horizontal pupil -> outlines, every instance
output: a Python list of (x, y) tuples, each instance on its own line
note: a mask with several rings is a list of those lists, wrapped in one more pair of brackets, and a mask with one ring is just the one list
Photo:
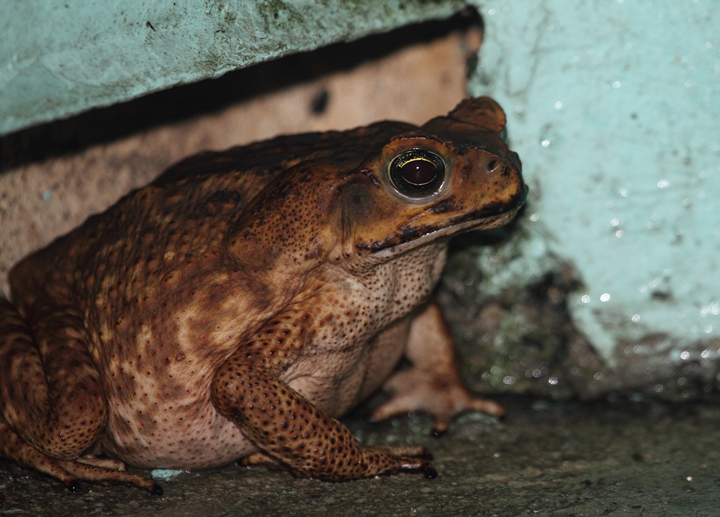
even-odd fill
[(416, 159), (408, 162), (401, 167), (400, 174), (406, 181), (414, 185), (421, 185), (426, 184), (434, 180), (438, 172), (437, 167), (432, 163), (422, 159)]

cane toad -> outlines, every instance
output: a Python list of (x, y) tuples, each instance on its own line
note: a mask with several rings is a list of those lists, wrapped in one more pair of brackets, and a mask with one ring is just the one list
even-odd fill
[[(392, 397), (373, 412), (376, 420), (407, 411), (426, 411), (435, 417), (435, 432), (445, 431), (452, 416), (467, 409), (502, 415), (501, 406), (468, 393), (459, 380), (450, 334), (432, 294), (444, 264), (449, 237), (462, 231), (500, 226), (510, 221), (526, 198), (519, 160), (498, 135), (505, 123), (505, 113), (489, 98), (463, 100), (452, 112), (418, 127), (400, 122), (382, 122), (349, 131), (287, 136), (225, 151), (201, 154), (174, 165), (150, 185), (130, 193), (111, 208), (17, 264), (9, 275), (13, 303), (0, 299), (0, 456), (50, 475), (76, 491), (81, 480), (122, 483), (160, 492), (153, 481), (126, 471), (124, 467), (199, 469), (224, 465), (243, 457), (246, 464), (275, 464), (298, 476), (340, 481), (409, 471), (436, 476), (421, 447), (363, 447), (337, 419), (382, 386)], [(403, 355), (412, 367), (394, 370)]]

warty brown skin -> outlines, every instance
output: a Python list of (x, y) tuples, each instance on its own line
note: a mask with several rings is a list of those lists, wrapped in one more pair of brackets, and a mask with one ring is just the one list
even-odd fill
[[(130, 193), (103, 214), (89, 218), (84, 225), (20, 262), (10, 273), (12, 303), (0, 299), (0, 456), (48, 474), (77, 490), (79, 480), (122, 483), (160, 492), (152, 481), (126, 471), (124, 465), (159, 468), (212, 468), (244, 457), (246, 464), (278, 465), (298, 476), (340, 481), (408, 471), (436, 475), (419, 447), (368, 447), (360, 445), (337, 419), (382, 385), (392, 398), (373, 412), (377, 420), (408, 411), (426, 411), (436, 417), (435, 432), (444, 432), (453, 416), (468, 409), (502, 415), (501, 406), (472, 396), (460, 383), (450, 333), (431, 294), (441, 275), (449, 237), (461, 231), (499, 226), (510, 220), (526, 198), (518, 159), (498, 136), (505, 123), (504, 113), (493, 100), (482, 98), (465, 100), (455, 110), (420, 127), (389, 121), (350, 131), (296, 135), (190, 158), (169, 169), (149, 186)], [(422, 159), (408, 159), (411, 165), (434, 162), (432, 182), (389, 175), (393, 158), (419, 154)], [(404, 354), (413, 367), (393, 371)]]

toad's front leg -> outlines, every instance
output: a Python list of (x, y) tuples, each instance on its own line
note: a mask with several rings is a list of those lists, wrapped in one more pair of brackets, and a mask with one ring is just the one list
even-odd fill
[(266, 362), (263, 352), (251, 346), (242, 348), (227, 360), (214, 376), (212, 387), (212, 400), (216, 409), (240, 428), (242, 432), (269, 456), (283, 464), (296, 476), (309, 477), (330, 481), (343, 481), (404, 472), (421, 472), (431, 479), (438, 474), (427, 462), (414, 456), (424, 455), (421, 447), (415, 448), (369, 447), (360, 445), (347, 428), (317, 408), (297, 392), (275, 377)]

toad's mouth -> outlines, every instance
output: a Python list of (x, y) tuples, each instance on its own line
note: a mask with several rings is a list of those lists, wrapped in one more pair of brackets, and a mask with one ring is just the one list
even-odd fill
[(437, 228), (426, 226), (408, 229), (388, 239), (368, 246), (371, 251), (370, 257), (381, 259), (386, 259), (431, 242), (448, 238), (453, 235), (466, 231), (475, 230), (486, 230), (502, 226), (512, 220), (525, 203), (528, 187), (524, 186), (522, 192), (517, 198), (515, 203), (511, 203), (511, 208), (496, 214), (478, 217), (476, 213), (467, 214), (452, 222), (448, 226)]

